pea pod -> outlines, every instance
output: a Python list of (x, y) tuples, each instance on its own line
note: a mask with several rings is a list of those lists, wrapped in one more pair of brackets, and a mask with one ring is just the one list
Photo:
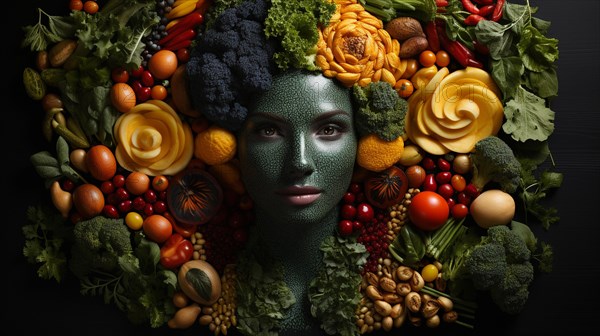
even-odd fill
[(23, 72), (23, 81), (27, 95), (32, 99), (37, 100), (41, 100), (44, 96), (46, 94), (47, 88), (39, 73), (34, 69), (30, 67), (26, 67)]
[(58, 113), (62, 113), (63, 109), (64, 108), (54, 107), (56, 108), (52, 108), (47, 111), (44, 119), (42, 125), (42, 132), (45, 139), (50, 142), (52, 139), (54, 133), (54, 129), (52, 125), (54, 118)]
[(64, 125), (62, 125), (55, 120), (51, 121), (53, 129), (56, 133), (64, 138), (72, 147), (77, 148), (89, 148), (90, 144), (86, 138), (82, 138), (78, 136), (70, 130)]

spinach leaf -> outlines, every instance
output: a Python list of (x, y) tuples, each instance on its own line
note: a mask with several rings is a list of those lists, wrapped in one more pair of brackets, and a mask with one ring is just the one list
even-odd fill
[(523, 60), (523, 63), (528, 70), (540, 72), (551, 67), (558, 58), (558, 40), (554, 38), (549, 38), (543, 35), (534, 26), (526, 26), (523, 30), (520, 41), (518, 42), (517, 47)]
[(524, 72), (524, 67), (520, 58), (516, 56), (509, 56), (492, 61), (491, 74), (497, 85), (503, 93), (503, 100), (506, 101), (513, 97), (516, 94), (518, 86), (514, 83), (519, 83)]

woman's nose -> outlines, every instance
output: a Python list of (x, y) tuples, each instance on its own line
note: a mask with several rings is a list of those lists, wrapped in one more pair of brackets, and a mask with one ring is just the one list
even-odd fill
[(290, 153), (288, 160), (288, 171), (292, 177), (300, 177), (307, 176), (313, 173), (315, 168), (314, 163), (309, 146), (307, 142), (304, 134), (300, 134), (302, 135), (295, 136), (291, 144)]

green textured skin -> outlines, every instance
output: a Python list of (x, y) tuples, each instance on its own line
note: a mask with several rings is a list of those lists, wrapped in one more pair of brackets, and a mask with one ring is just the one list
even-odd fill
[[(256, 101), (238, 136), (238, 151), (243, 181), (249, 194), (255, 203), (257, 231), (259, 239), (273, 257), (282, 263), (285, 270), (284, 278), (297, 300), (282, 326), (282, 333), (289, 334), (301, 332), (305, 335), (313, 335), (320, 332), (318, 321), (311, 317), (307, 293), (310, 282), (316, 275), (322, 263), (322, 253), (319, 248), (322, 241), (335, 232), (338, 220), (338, 204), (349, 186), (355, 163), (357, 140), (353, 122), (353, 108), (350, 90), (336, 82), (319, 74), (297, 71), (293, 71), (274, 76), (273, 87)], [(308, 205), (289, 205), (276, 191), (291, 185), (310, 185), (322, 189), (320, 198)], [(319, 132), (329, 125), (343, 129), (335, 139), (319, 136)], [(278, 131), (275, 137), (266, 137), (260, 132), (271, 127)], [(323, 119), (316, 119), (331, 111), (344, 111)], [(269, 113), (267, 117), (258, 114)]]

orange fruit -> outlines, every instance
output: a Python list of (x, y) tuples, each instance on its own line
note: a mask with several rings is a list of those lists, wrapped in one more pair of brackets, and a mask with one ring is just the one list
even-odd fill
[(236, 152), (236, 139), (233, 133), (221, 127), (213, 125), (207, 129), (197, 134), (195, 138), (194, 149), (194, 156), (209, 165), (215, 165), (225, 163), (233, 158)]
[(152, 56), (148, 62), (148, 69), (153, 76), (157, 79), (161, 80), (170, 78), (176, 70), (178, 65), (178, 61), (176, 53), (170, 50), (162, 49), (152, 55)]

